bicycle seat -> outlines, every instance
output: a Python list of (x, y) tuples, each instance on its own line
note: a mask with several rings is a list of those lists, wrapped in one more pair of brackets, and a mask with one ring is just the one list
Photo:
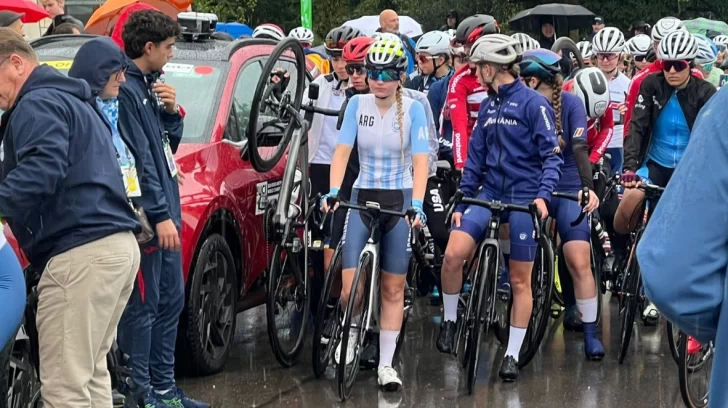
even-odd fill
[(436, 162), (436, 166), (437, 170), (451, 170), (452, 167), (451, 167), (450, 163), (446, 160), (439, 160)]

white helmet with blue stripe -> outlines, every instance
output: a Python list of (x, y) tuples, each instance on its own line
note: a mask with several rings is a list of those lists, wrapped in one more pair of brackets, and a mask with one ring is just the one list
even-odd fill
[(708, 37), (694, 33), (693, 37), (694, 36), (697, 41), (697, 53), (695, 58), (695, 62), (701, 65), (704, 65), (714, 63), (717, 59), (718, 49), (716, 45)]

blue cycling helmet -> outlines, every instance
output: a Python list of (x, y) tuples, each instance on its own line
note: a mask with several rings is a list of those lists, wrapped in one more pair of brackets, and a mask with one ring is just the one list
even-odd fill
[(706, 36), (698, 34), (693, 34), (697, 41), (698, 48), (696, 57), (695, 58), (695, 62), (702, 65), (710, 64), (714, 63), (717, 59), (718, 52), (718, 48), (716, 44)]
[(560, 62), (562, 58), (557, 54), (547, 49), (528, 50), (522, 55), (522, 60), (519, 64), (521, 77), (534, 77), (544, 81), (551, 81), (556, 75), (561, 73)]

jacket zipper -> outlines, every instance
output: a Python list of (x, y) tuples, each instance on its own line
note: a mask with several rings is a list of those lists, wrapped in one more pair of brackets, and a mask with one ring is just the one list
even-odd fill
[(502, 170), (502, 166), (501, 165), (503, 149), (502, 142), (500, 139), (498, 131), (499, 126), (498, 119), (500, 118), (500, 114), (502, 103), (501, 98), (498, 98), (498, 108), (495, 122), (495, 138), (498, 143), (499, 147), (499, 152), (498, 156), (497, 167), (502, 173), (502, 177), (501, 196), (505, 195), (504, 194), (505, 186), (505, 174)]

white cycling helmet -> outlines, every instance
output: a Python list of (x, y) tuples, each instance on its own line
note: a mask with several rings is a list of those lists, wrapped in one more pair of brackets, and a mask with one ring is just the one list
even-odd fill
[(451, 42), (456, 36), (456, 30), (454, 29), (449, 29), (445, 31), (448, 35)]
[(585, 106), (588, 116), (593, 119), (601, 117), (606, 111), (610, 103), (609, 82), (601, 69), (594, 67), (590, 67), (579, 70), (574, 77), (574, 83), (573, 92), (581, 99)]
[(664, 38), (669, 34), (673, 32), (678, 30), (687, 31), (684, 26), (681, 20), (677, 18), (673, 17), (666, 17), (657, 21), (651, 32), (651, 37), (653, 41), (660, 41)]
[(415, 45), (416, 53), (424, 52), (434, 56), (444, 54), (450, 54), (450, 36), (446, 33), (442, 31), (432, 31), (422, 35)]
[(507, 65), (515, 62), (522, 53), (521, 47), (519, 41), (509, 36), (502, 34), (488, 34), (479, 38), (472, 46), (469, 57), (470, 61), (474, 63), (492, 63), (496, 64)]
[(697, 50), (695, 60), (695, 62), (701, 65), (711, 64), (717, 61), (717, 47), (708, 37), (701, 35), (692, 35), (695, 37), (697, 44)]
[(657, 54), (658, 59), (663, 60), (687, 60), (689, 61), (695, 59), (698, 46), (695, 37), (687, 31), (680, 30), (678, 31), (674, 31), (663, 38), (660, 42)]
[(581, 54), (582, 58), (585, 60), (589, 60), (593, 56), (592, 43), (589, 41), (581, 41), (576, 44), (577, 48)]
[(376, 32), (370, 36), (376, 41), (396, 41), (401, 43), (402, 41), (400, 37), (398, 35), (391, 33)]
[(297, 39), (300, 43), (312, 44), (314, 40), (314, 35), (313, 31), (305, 27), (299, 27), (292, 29), (288, 36), (289, 37)]
[(618, 28), (612, 27), (605, 27), (596, 33), (592, 41), (592, 49), (594, 53), (621, 53), (624, 49), (625, 41), (623, 33)]
[(271, 39), (276, 41), (280, 41), (285, 38), (285, 35), (281, 28), (276, 25), (267, 23), (257, 26), (254, 30), (252, 36), (254, 38), (264, 38)]
[(366, 66), (370, 68), (379, 69), (389, 69), (406, 70), (408, 65), (406, 52), (401, 41), (385, 40), (378, 40), (373, 43), (366, 56)]
[(510, 36), (518, 41), (519, 41), (521, 48), (522, 52), (538, 49), (540, 48), (540, 43), (528, 35), (524, 33), (516, 33)]
[(722, 47), (723, 49), (728, 48), (728, 35), (722, 35), (722, 34), (713, 38), (713, 42), (719, 47)]
[(633, 56), (645, 56), (653, 44), (652, 40), (649, 36), (644, 34), (640, 34), (630, 39), (626, 44), (626, 48), (627, 52)]

